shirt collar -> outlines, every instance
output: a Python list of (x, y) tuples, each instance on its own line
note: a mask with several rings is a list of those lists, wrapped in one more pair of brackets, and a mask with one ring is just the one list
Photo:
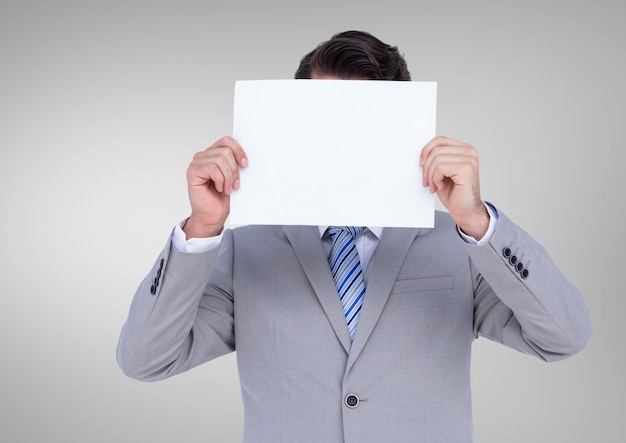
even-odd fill
[[(383, 229), (385, 228), (381, 227), (368, 227), (370, 226), (366, 227), (370, 232), (376, 236), (379, 241), (382, 237)], [(329, 226), (318, 226), (320, 236), (321, 239)]]

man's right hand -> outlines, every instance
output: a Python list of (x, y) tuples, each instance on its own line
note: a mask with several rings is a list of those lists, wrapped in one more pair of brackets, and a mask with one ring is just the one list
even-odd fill
[(236, 140), (230, 137), (223, 137), (204, 151), (196, 153), (187, 170), (188, 191), (192, 212), (183, 229), (187, 238), (205, 238), (220, 235), (230, 211), (230, 194), (240, 188), (239, 173), (239, 167), (245, 168), (249, 164), (245, 152)]

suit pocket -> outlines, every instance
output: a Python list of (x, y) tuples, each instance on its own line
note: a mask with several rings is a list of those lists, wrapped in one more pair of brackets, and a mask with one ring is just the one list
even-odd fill
[(391, 292), (395, 294), (404, 294), (428, 291), (443, 290), (454, 289), (454, 276), (443, 276), (441, 277), (435, 277), (399, 280), (395, 282)]

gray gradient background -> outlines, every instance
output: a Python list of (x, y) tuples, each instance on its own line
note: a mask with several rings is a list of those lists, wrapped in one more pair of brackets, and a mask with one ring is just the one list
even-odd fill
[(541, 241), (586, 297), (594, 320), (595, 335), (587, 350), (569, 360), (549, 365), (481, 339), (476, 342), (473, 363), (475, 438), (482, 443), (623, 441), (624, 399), (624, 285), (623, 172), (626, 30), (619, 1), (571, 2), (394, 1), (242, 2), (24, 1), (3, 1), (0, 5), (0, 177), (2, 253), (0, 260), (0, 340), (2, 352), (0, 387), (0, 442), (62, 441), (67, 442), (235, 442), (241, 439), (242, 410), (233, 354), (169, 380), (149, 385), (125, 378), (115, 363), (114, 350), (133, 292), (162, 247), (172, 226), (188, 213), (184, 172), (192, 155), (231, 131), (233, 85), (239, 79), (291, 78), (300, 56), (337, 31), (362, 28), (401, 48), (416, 80), (438, 81), (438, 132), (474, 144), (481, 153), (482, 194)]

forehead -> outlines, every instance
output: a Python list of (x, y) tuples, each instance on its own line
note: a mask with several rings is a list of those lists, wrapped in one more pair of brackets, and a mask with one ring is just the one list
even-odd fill
[(311, 72), (311, 79), (331, 80), (341, 80), (342, 78), (335, 75), (323, 74), (319, 74), (315, 72)]

